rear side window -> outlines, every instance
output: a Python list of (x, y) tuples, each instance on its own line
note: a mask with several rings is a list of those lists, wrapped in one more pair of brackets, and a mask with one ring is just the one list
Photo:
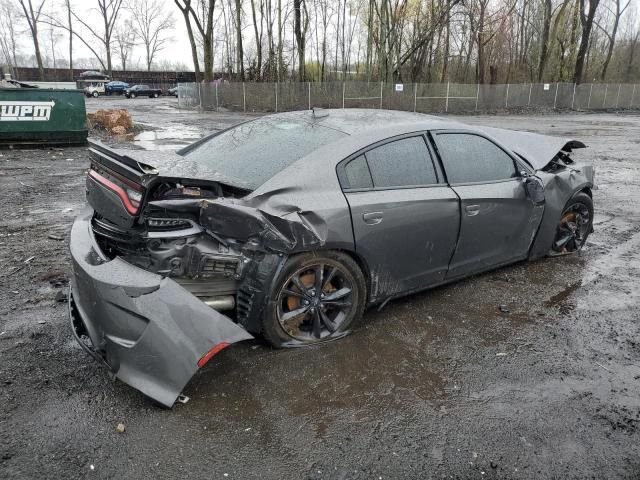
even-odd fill
[(345, 188), (356, 189), (372, 188), (373, 184), (367, 163), (364, 155), (360, 155), (360, 156), (350, 161), (346, 166), (344, 170), (345, 174), (346, 182)]
[(437, 134), (435, 139), (447, 176), (449, 183), (455, 184), (460, 183), (485, 182), (509, 179), (516, 176), (516, 170), (514, 161), (508, 154), (492, 142), (478, 135), (458, 133)]
[(366, 152), (366, 158), (375, 188), (384, 188), (428, 185), (437, 183), (437, 176), (426, 144), (422, 136), (417, 136), (394, 141), (380, 146)]

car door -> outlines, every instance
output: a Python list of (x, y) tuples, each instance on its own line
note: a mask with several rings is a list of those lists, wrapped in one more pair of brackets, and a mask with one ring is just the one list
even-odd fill
[(541, 220), (543, 205), (534, 204), (528, 196), (521, 172), (525, 167), (492, 140), (476, 133), (460, 131), (431, 132), (448, 181), (460, 200), (460, 231), (455, 252), (451, 260), (447, 276), (448, 280), (526, 258), (532, 241)]
[(350, 207), (356, 250), (364, 259), (371, 273), (372, 299), (381, 298), (443, 281), (458, 233), (459, 209), (457, 196), (444, 182), (442, 176), (433, 160), (424, 135), (415, 135), (395, 138), (376, 145), (341, 163), (338, 169), (341, 184)]

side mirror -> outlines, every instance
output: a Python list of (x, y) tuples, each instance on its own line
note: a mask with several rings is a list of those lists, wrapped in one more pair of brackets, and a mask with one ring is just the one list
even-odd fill
[(541, 205), (545, 203), (544, 187), (541, 181), (535, 177), (527, 175), (523, 177), (523, 181), (527, 195), (534, 205)]

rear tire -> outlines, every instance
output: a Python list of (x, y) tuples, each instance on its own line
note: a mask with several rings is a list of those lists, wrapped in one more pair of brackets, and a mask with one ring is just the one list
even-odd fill
[(275, 280), (263, 317), (262, 329), (264, 338), (275, 348), (280, 348), (290, 345), (310, 345), (338, 338), (357, 320), (362, 316), (366, 303), (366, 288), (365, 277), (356, 262), (346, 254), (334, 251), (323, 251), (299, 254), (289, 258)]
[(567, 203), (563, 211), (557, 228), (556, 233), (552, 247), (552, 253), (556, 254), (567, 254), (576, 252), (582, 249), (592, 229), (594, 209), (592, 199), (586, 193), (580, 192), (572, 197)]
[(93, 92), (92, 94), (93, 98), (97, 98), (99, 97), (99, 93), (97, 92)]
[(159, 96), (159, 94), (157, 93), (155, 93), (151, 96), (154, 98), (158, 98)]

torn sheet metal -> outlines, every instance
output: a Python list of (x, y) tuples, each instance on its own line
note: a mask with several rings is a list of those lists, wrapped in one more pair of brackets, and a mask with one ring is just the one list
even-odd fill
[(549, 173), (542, 171), (536, 173), (544, 185), (545, 199), (545, 206), (543, 216), (535, 238), (530, 249), (529, 259), (536, 259), (546, 256), (551, 250), (558, 224), (565, 206), (572, 196), (586, 188), (592, 189), (594, 185), (594, 170), (592, 165), (584, 165), (580, 164), (572, 168), (566, 168), (560, 172)]
[(491, 127), (476, 127), (480, 130), (488, 134), (504, 146), (525, 158), (535, 170), (540, 170), (547, 166), (556, 156), (560, 152), (570, 152), (574, 149), (584, 148), (587, 146), (582, 142), (574, 139), (544, 135), (527, 132), (523, 132)]
[(75, 327), (83, 326), (91, 342), (91, 348), (109, 367), (116, 377), (167, 407), (171, 407), (193, 374), (198, 370), (201, 359), (215, 347), (222, 348), (236, 342), (253, 338), (250, 334), (227, 317), (207, 306), (174, 281), (136, 267), (118, 258), (107, 262), (96, 250), (90, 228), (91, 213), (87, 212), (76, 219), (71, 234), (71, 251), (75, 276), (71, 284), (72, 311), (80, 318), (72, 318)]
[(313, 212), (297, 211), (290, 207), (271, 213), (256, 207), (248, 206), (239, 200), (221, 198), (214, 200), (165, 200), (150, 202), (153, 207), (175, 212), (196, 212), (199, 217), (199, 224), (209, 231), (220, 237), (233, 239), (244, 243), (250, 241), (265, 249), (278, 252), (288, 253), (322, 247), (325, 243), (327, 235), (327, 227), (325, 221)]

